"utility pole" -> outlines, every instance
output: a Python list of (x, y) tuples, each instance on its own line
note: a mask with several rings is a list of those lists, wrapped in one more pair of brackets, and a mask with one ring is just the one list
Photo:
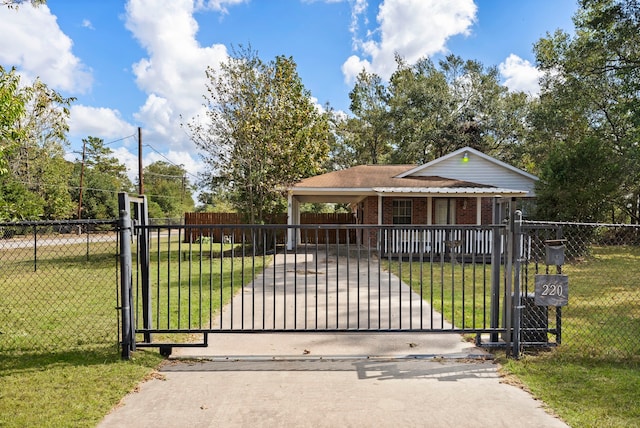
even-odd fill
[(81, 166), (79, 190), (79, 199), (77, 217), (79, 221), (81, 218), (82, 207), (83, 193), (83, 186), (84, 174), (86, 154), (86, 139), (83, 139), (82, 161)]
[(142, 136), (141, 127), (138, 127), (138, 160), (139, 182), (139, 195), (144, 195), (143, 167), (142, 154)]

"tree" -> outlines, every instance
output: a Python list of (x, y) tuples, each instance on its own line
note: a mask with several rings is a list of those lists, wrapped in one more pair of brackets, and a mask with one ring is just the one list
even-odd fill
[(19, 6), (27, 2), (31, 4), (31, 6), (36, 7), (46, 4), (46, 0), (1, 0), (1, 4), (9, 8), (10, 9), (18, 9)]
[(588, 138), (579, 142), (577, 148), (564, 144), (560, 144), (553, 148), (540, 173), (540, 180), (537, 184), (536, 192), (537, 196), (536, 217), (551, 221), (561, 221), (569, 219), (574, 221), (587, 222), (596, 222), (603, 221), (608, 213), (614, 196), (619, 187), (619, 183), (609, 178), (619, 176), (619, 166), (615, 163), (611, 147), (598, 138)]
[[(29, 86), (11, 88), (20, 81), (14, 77), (4, 75), (8, 80), (9, 95), (3, 95), (3, 99), (10, 99), (7, 117), (3, 118), (3, 149), (4, 162), (7, 172), (3, 178), (4, 192), (33, 192), (37, 197), (25, 197), (21, 195), (5, 195), (5, 200), (11, 200), (15, 205), (19, 201), (29, 201), (29, 208), (18, 205), (1, 208), (5, 214), (12, 212), (11, 218), (53, 218), (58, 219), (67, 218), (73, 213), (73, 205), (67, 187), (68, 176), (71, 172), (72, 165), (64, 159), (64, 148), (67, 144), (66, 135), (68, 128), (69, 106), (74, 98), (65, 98), (38, 80)], [(34, 201), (42, 201), (38, 209), (33, 208)]]
[[(640, 174), (640, 148), (638, 144), (640, 137), (640, 104), (638, 98), (640, 90), (640, 5), (636, 0), (582, 0), (574, 21), (576, 28), (574, 37), (560, 30), (548, 35), (534, 46), (539, 66), (545, 73), (542, 83), (542, 92), (539, 105), (535, 109), (532, 122), (535, 138), (540, 146), (537, 156), (543, 159), (549, 146), (561, 146), (575, 158), (596, 143), (608, 154), (607, 163), (616, 168), (597, 168), (589, 171), (590, 181), (606, 180), (616, 186), (588, 186), (593, 193), (592, 198), (607, 202), (601, 206), (603, 214), (612, 213), (612, 221), (617, 219), (638, 223), (640, 219), (640, 184), (637, 179)], [(555, 191), (568, 191), (575, 195), (581, 194), (584, 183), (568, 183), (569, 189), (541, 189), (545, 195)], [(556, 165), (556, 160), (549, 157), (542, 162)], [(564, 165), (570, 169), (576, 166)]]
[(157, 161), (147, 166), (143, 169), (145, 192), (148, 198), (149, 204), (149, 216), (157, 218), (175, 218), (182, 217), (185, 212), (193, 211), (194, 207), (193, 192), (192, 186), (187, 178), (187, 171), (181, 166), (174, 165), (164, 161)]
[(252, 49), (239, 48), (217, 71), (210, 67), (206, 71), (208, 80), (206, 99), (207, 115), (205, 122), (192, 121), (189, 126), (193, 140), (202, 152), (208, 168), (211, 187), (222, 185), (229, 189), (231, 201), (239, 212), (244, 213), (250, 223), (261, 223), (267, 221), (270, 214), (283, 212), (286, 208), (285, 192), (287, 187), (305, 177), (313, 175), (320, 171), (327, 157), (330, 135), (327, 115), (319, 112), (297, 73), (294, 59), (278, 56), (271, 62), (265, 64)]
[(525, 133), (525, 121), (529, 100), (525, 93), (511, 92), (499, 82), (499, 73), (495, 67), (485, 68), (479, 61), (464, 61), (459, 57), (449, 54), (437, 67), (430, 59), (424, 58), (412, 65), (406, 64), (402, 58), (397, 57), (397, 69), (390, 79), (389, 98), (390, 127), (393, 131), (393, 145), (395, 149), (392, 157), (393, 163), (425, 163), (459, 148), (469, 146), (499, 158), (516, 158), (513, 153), (514, 147), (522, 143)]
[(391, 134), (389, 112), (389, 94), (380, 77), (374, 74), (370, 74), (363, 70), (358, 76), (354, 88), (349, 94), (351, 102), (350, 109), (355, 116), (347, 120), (345, 128), (345, 144), (352, 149), (352, 158), (351, 165), (385, 163), (391, 151)]
[(25, 113), (25, 108), (26, 101), (24, 91), (20, 90), (20, 78), (15, 69), (13, 69), (8, 72), (0, 65), (0, 176), (9, 173), (7, 157), (18, 146), (20, 141), (24, 138), (24, 130), (15, 126), (19, 120)]
[(196, 212), (205, 212), (228, 213), (235, 212), (232, 204), (226, 199), (224, 194), (218, 195), (208, 191), (203, 191), (198, 194), (197, 198), (200, 205), (196, 206)]
[[(119, 214), (118, 209), (118, 191), (130, 192), (133, 188), (132, 184), (126, 173), (126, 166), (113, 156), (112, 150), (105, 146), (102, 139), (90, 136), (83, 140), (83, 162), (79, 161), (74, 164), (74, 172), (70, 181), (72, 199), (78, 203), (81, 209), (80, 218), (101, 219), (117, 218)], [(82, 201), (79, 200), (82, 193)]]

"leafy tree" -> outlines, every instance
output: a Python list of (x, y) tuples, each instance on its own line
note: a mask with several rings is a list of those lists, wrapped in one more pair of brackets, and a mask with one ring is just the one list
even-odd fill
[[(548, 35), (536, 44), (535, 51), (539, 66), (545, 73), (542, 83), (542, 94), (533, 114), (533, 138), (540, 146), (535, 156), (544, 159), (549, 146), (563, 146), (565, 151), (575, 151), (572, 156), (576, 158), (594, 144), (593, 139), (608, 155), (607, 162), (616, 168), (597, 168), (590, 171), (590, 182), (608, 181), (616, 186), (589, 186), (593, 199), (600, 199), (603, 203), (601, 207), (604, 213), (613, 213), (613, 222), (617, 213), (619, 220), (638, 223), (640, 219), (640, 184), (637, 179), (640, 174), (640, 147), (638, 147), (640, 118), (638, 95), (640, 91), (640, 35), (640, 4), (633, 0), (582, 0), (574, 21), (576, 28), (574, 37), (560, 30)], [(584, 182), (568, 183), (569, 189), (544, 189), (543, 194), (566, 191), (579, 196), (583, 191)], [(556, 164), (556, 160), (549, 157), (544, 163)]]
[(198, 194), (197, 199), (200, 205), (196, 206), (196, 212), (205, 212), (228, 213), (235, 212), (232, 204), (226, 199), (224, 194), (220, 195), (212, 192), (207, 191), (203, 191)]
[[(5, 179), (5, 192), (27, 191), (36, 194), (37, 198), (29, 198), (22, 195), (6, 195), (5, 200), (11, 200), (15, 204), (19, 201), (30, 201), (30, 208), (15, 205), (10, 209), (5, 210), (5, 214), (12, 212), (11, 218), (68, 218), (73, 211), (73, 205), (67, 187), (68, 176), (71, 172), (71, 164), (64, 159), (64, 148), (67, 144), (66, 135), (68, 128), (69, 106), (73, 99), (63, 97), (37, 79), (31, 86), (17, 87), (9, 97), (14, 109), (8, 107), (9, 115), (3, 119), (3, 147), (8, 148), (2, 151), (7, 172)], [(32, 203), (38, 200), (43, 201), (38, 209), (33, 209)], [(17, 81), (9, 76), (9, 92)]]
[(38, 7), (38, 6), (46, 4), (47, 0), (1, 0), (1, 4), (9, 8), (10, 9), (18, 9), (19, 6), (25, 3), (29, 3), (34, 7)]
[(164, 161), (157, 161), (147, 166), (143, 169), (145, 193), (149, 202), (149, 216), (153, 218), (175, 218), (180, 217), (186, 212), (194, 211), (193, 189), (187, 178), (187, 171), (181, 166), (174, 165)]
[(9, 173), (7, 158), (14, 149), (18, 146), (20, 141), (24, 138), (24, 130), (17, 127), (16, 125), (21, 117), (25, 114), (25, 105), (26, 101), (24, 92), (20, 88), (20, 78), (15, 69), (7, 71), (0, 65), (0, 176)]
[[(81, 161), (74, 163), (74, 172), (70, 181), (71, 192), (73, 200), (80, 202), (80, 192), (82, 192), (81, 217), (95, 219), (118, 218), (118, 198), (117, 193), (121, 191), (130, 192), (133, 187), (131, 182), (126, 173), (126, 166), (113, 156), (112, 150), (105, 146), (102, 139), (90, 136), (83, 140), (84, 154), (84, 168)], [(82, 183), (79, 182), (82, 176)]]
[(32, 192), (23, 184), (13, 179), (8, 175), (0, 176), (0, 220), (5, 221), (36, 220), (40, 218), (43, 212), (44, 200), (37, 194)]
[(611, 199), (619, 188), (619, 182), (610, 178), (619, 176), (619, 167), (614, 159), (611, 147), (598, 138), (588, 138), (577, 143), (577, 148), (566, 144), (559, 144), (553, 148), (540, 173), (540, 180), (537, 184), (537, 208), (536, 217), (552, 221), (570, 220), (585, 222), (596, 222), (605, 220), (611, 206)]
[(319, 112), (297, 73), (294, 59), (279, 56), (269, 63), (263, 62), (252, 49), (233, 50), (233, 55), (216, 70), (210, 67), (206, 71), (209, 80), (206, 97), (207, 117), (205, 122), (192, 122), (189, 126), (194, 141), (202, 151), (209, 170), (211, 188), (221, 184), (230, 190), (230, 199), (238, 211), (246, 214), (247, 220), (251, 223), (266, 222), (270, 214), (283, 212), (286, 207), (285, 191), (286, 187), (301, 179), (315, 174), (320, 171), (327, 157), (329, 146), (330, 133), (327, 115)]
[(354, 88), (349, 95), (351, 101), (350, 109), (354, 116), (346, 121), (345, 132), (345, 144), (351, 148), (352, 159), (349, 165), (386, 163), (388, 157), (391, 151), (391, 134), (389, 112), (389, 94), (380, 77), (374, 74), (370, 74), (363, 70), (358, 76)]
[(410, 66), (401, 58), (397, 57), (397, 69), (390, 79), (389, 96), (390, 127), (393, 131), (393, 145), (395, 149), (392, 158), (394, 163), (424, 163), (462, 147), (469, 146), (501, 158), (515, 158), (513, 147), (524, 141), (525, 123), (529, 100), (526, 94), (511, 92), (499, 82), (499, 73), (495, 67), (486, 68), (477, 61), (464, 61), (459, 57), (450, 55), (437, 66), (429, 59), (422, 59)]

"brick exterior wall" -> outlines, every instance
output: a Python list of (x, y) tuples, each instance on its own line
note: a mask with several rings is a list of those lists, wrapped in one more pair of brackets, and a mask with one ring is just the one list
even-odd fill
[(492, 224), (493, 220), (493, 203), (492, 198), (482, 198), (481, 202), (482, 206), (481, 219), (481, 224), (485, 225), (486, 224)]
[(456, 216), (455, 223), (465, 225), (472, 224), (476, 224), (476, 212), (477, 200), (474, 198), (455, 198), (455, 210)]
[[(477, 202), (477, 198), (453, 198), (453, 203), (455, 203), (456, 217), (456, 224), (467, 225), (471, 225), (476, 224)], [(414, 224), (420, 224), (427, 225), (428, 217), (427, 209), (428, 205), (427, 198), (413, 197), (415, 198), (396, 198), (404, 200), (410, 199), (412, 202), (412, 220)], [(378, 224), (378, 196), (368, 196), (361, 204), (363, 224)], [(481, 224), (491, 224), (492, 220), (492, 198), (481, 198)], [(386, 197), (382, 199), (383, 219), (383, 224), (392, 224), (393, 216), (393, 202), (394, 198)], [(368, 239), (372, 247), (376, 245), (376, 237), (375, 233), (368, 235), (369, 231), (365, 231), (363, 238), (364, 243)], [(435, 220), (435, 204), (432, 204), (432, 213), (431, 218)]]
[[(456, 214), (456, 224), (466, 225), (467, 224), (476, 224), (477, 198), (454, 198)], [(414, 224), (427, 224), (428, 219), (427, 206), (427, 198), (413, 197), (415, 198), (396, 198), (404, 200), (408, 199), (412, 201), (412, 220)], [(362, 203), (361, 207), (363, 211), (362, 219), (364, 224), (378, 224), (378, 198), (375, 196), (368, 196)], [(482, 209), (481, 216), (481, 224), (491, 224), (492, 220), (492, 198), (481, 198), (481, 205)], [(392, 224), (393, 212), (393, 202), (394, 198), (384, 196), (382, 205), (383, 211), (383, 224)], [(435, 219), (435, 204), (432, 204), (432, 209), (431, 218)]]

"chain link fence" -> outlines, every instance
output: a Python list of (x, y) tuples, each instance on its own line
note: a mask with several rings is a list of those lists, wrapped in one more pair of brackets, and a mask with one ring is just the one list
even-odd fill
[(117, 350), (118, 339), (118, 313), (116, 309), (118, 288), (118, 238), (115, 221), (86, 221), (0, 223), (0, 354), (10, 352), (26, 352), (30, 353), (55, 352), (83, 349), (98, 346), (113, 345)]
[[(117, 306), (119, 287), (118, 238), (116, 221), (81, 221), (77, 222), (42, 222), (0, 223), (0, 354), (8, 352), (48, 352), (61, 349), (83, 349), (95, 346), (117, 346), (119, 326)], [(591, 224), (527, 222), (522, 227), (526, 235), (529, 255), (521, 270), (521, 288), (525, 308), (522, 317), (523, 341), (556, 343), (562, 352), (590, 358), (607, 359), (627, 359), (640, 357), (640, 226)], [(569, 278), (569, 297), (567, 306), (542, 308), (532, 305), (535, 274), (558, 272), (558, 267), (545, 264), (546, 242), (560, 238), (565, 240), (565, 262), (559, 270)]]
[[(568, 276), (568, 304), (562, 307), (534, 308), (523, 314), (523, 334), (527, 334), (527, 326), (541, 326), (547, 321), (552, 329), (561, 327), (562, 336), (556, 339), (562, 352), (582, 357), (612, 360), (633, 359), (640, 357), (640, 225), (629, 225), (526, 222), (522, 229), (529, 238), (530, 256), (522, 271), (523, 294), (530, 296), (534, 293), (534, 279), (536, 274), (552, 274), (561, 273)], [(547, 242), (560, 239), (564, 247), (564, 264), (560, 267), (546, 265), (545, 253)], [(529, 334), (535, 334), (536, 330), (531, 328)]]

